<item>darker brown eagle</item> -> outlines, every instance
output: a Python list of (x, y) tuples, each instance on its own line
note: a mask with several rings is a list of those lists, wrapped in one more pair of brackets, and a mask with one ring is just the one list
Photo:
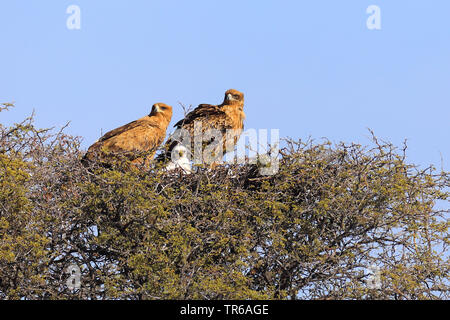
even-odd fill
[[(201, 129), (201, 134), (204, 135), (211, 131), (220, 132), (221, 136), (221, 141), (217, 141), (214, 137), (203, 137), (202, 146), (203, 149), (212, 143), (219, 145), (223, 154), (233, 150), (244, 128), (244, 124), (245, 114), (243, 110), (244, 106), (244, 93), (231, 89), (225, 92), (224, 100), (221, 105), (201, 104), (186, 115), (185, 118), (176, 123), (174, 127), (178, 129), (183, 129), (189, 133), (191, 145), (186, 147), (190, 147), (191, 157), (194, 152), (194, 136), (200, 133), (195, 131), (196, 127)], [(166, 144), (167, 152), (161, 156), (164, 158), (170, 158), (170, 154), (176, 145), (180, 143), (186, 145), (186, 141), (182, 141), (177, 137), (175, 138), (171, 137)]]
[(84, 165), (92, 161), (97, 161), (107, 164), (112, 164), (117, 157), (125, 157), (135, 165), (146, 163), (153, 158), (156, 151), (165, 138), (167, 128), (171, 120), (172, 114), (172, 107), (163, 103), (155, 103), (150, 114), (132, 122), (108, 132), (90, 147), (83, 159)]

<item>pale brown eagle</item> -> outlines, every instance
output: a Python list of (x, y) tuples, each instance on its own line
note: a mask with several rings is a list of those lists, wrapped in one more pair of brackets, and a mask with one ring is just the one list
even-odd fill
[(166, 131), (172, 116), (172, 107), (163, 103), (156, 103), (153, 106), (150, 114), (132, 122), (108, 132), (103, 136), (89, 148), (83, 159), (83, 163), (88, 163), (91, 161), (96, 161), (107, 164), (111, 164), (119, 157), (124, 157), (129, 160), (135, 165), (142, 164), (147, 164), (149, 160), (153, 159), (155, 153), (157, 149), (164, 140), (166, 135)]
[[(220, 141), (216, 141), (215, 137), (203, 136), (202, 147), (204, 150), (208, 145), (215, 144), (220, 150), (222, 155), (233, 150), (244, 128), (244, 124), (245, 114), (243, 110), (244, 106), (244, 93), (231, 89), (226, 91), (223, 103), (219, 105), (201, 104), (196, 108), (185, 116), (185, 118), (176, 123), (174, 127), (177, 128), (174, 135), (167, 141), (166, 145), (167, 153), (162, 154), (159, 159), (170, 158), (171, 151), (179, 144), (182, 144), (189, 148), (191, 158), (194, 153), (194, 136), (199, 134), (206, 135), (216, 132), (221, 134)], [(181, 137), (182, 142), (176, 134), (181, 129), (188, 133), (190, 140), (190, 145)]]

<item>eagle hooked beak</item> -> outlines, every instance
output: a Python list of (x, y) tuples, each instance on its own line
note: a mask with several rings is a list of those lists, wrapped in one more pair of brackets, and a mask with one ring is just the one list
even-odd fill
[(230, 92), (227, 96), (227, 100), (234, 100), (233, 96)]
[(157, 104), (155, 104), (155, 112), (162, 112), (162, 110), (161, 110), (159, 105)]

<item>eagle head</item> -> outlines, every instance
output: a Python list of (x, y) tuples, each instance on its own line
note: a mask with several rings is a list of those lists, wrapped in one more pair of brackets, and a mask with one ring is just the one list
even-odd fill
[(227, 104), (236, 104), (243, 105), (244, 101), (244, 94), (241, 92), (234, 89), (230, 89), (225, 92), (225, 96), (224, 103)]
[(161, 115), (167, 118), (171, 119), (172, 115), (172, 107), (164, 103), (157, 103), (153, 105), (150, 115), (151, 116)]

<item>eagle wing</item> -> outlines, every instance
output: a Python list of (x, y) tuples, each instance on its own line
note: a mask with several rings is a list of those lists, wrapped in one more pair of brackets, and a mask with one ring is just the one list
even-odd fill
[(209, 119), (212, 115), (214, 117), (221, 116), (225, 117), (225, 113), (221, 110), (220, 106), (207, 104), (201, 104), (196, 108), (187, 114), (186, 117), (175, 124), (174, 127), (180, 128), (183, 127), (188, 126), (196, 121)]
[(165, 137), (165, 129), (156, 121), (157, 120), (147, 116), (115, 129), (108, 132), (90, 147), (86, 155), (86, 158), (92, 158), (97, 153), (116, 153), (126, 155), (132, 160), (140, 156), (135, 152), (149, 152), (153, 153), (163, 141)]
[(142, 124), (142, 120), (140, 119), (131, 122), (118, 128), (114, 129), (110, 131), (105, 134), (98, 140), (99, 142), (107, 140), (113, 137), (121, 134), (129, 130), (131, 130), (137, 127)]
[[(221, 105), (201, 104), (196, 108), (187, 114), (184, 119), (181, 120), (174, 125), (177, 129), (184, 129), (188, 131), (191, 137), (191, 148), (188, 150), (194, 150), (194, 124), (196, 121), (200, 121), (202, 126), (202, 133), (204, 133), (208, 130), (214, 129), (219, 131), (223, 134), (222, 141), (223, 149), (226, 153), (232, 150), (238, 139), (243, 128), (243, 120), (238, 112), (234, 108), (230, 108), (226, 105)], [(158, 158), (160, 160), (167, 159), (176, 145), (184, 141), (169, 138), (166, 144), (166, 152), (161, 154)], [(208, 141), (202, 141), (203, 148), (208, 145), (215, 143), (215, 138), (213, 137)], [(234, 129), (228, 133), (227, 129)]]

